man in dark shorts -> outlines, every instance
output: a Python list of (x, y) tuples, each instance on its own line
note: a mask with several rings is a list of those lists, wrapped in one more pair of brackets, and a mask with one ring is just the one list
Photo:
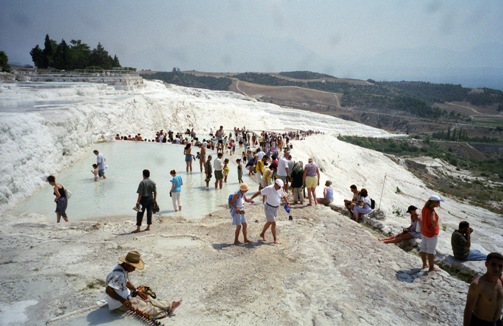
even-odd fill
[(216, 159), (215, 159), (213, 164), (216, 181), (215, 182), (215, 189), (219, 189), (218, 188), (222, 189), (223, 183), (223, 163), (222, 161), (223, 153), (218, 153)]
[(137, 233), (141, 231), (140, 229), (145, 211), (147, 209), (147, 227), (144, 231), (150, 231), (150, 226), (152, 223), (152, 218), (153, 208), (156, 201), (157, 194), (155, 182), (150, 179), (150, 172), (146, 168), (143, 172), (143, 179), (140, 183), (137, 190), (138, 197), (137, 202), (135, 206), (135, 210), (137, 211), (137, 228), (131, 233)]
[(209, 181), (211, 180), (212, 176), (212, 157), (213, 156), (209, 155), (207, 160), (205, 163), (205, 171), (206, 177), (205, 179), (206, 187), (209, 187)]

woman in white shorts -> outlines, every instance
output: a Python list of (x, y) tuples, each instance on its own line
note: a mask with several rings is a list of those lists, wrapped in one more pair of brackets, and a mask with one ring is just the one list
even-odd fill
[(438, 195), (432, 195), (423, 207), (421, 217), (421, 224), (422, 240), (420, 249), (420, 253), (423, 265), (423, 269), (429, 267), (429, 271), (437, 271), (434, 267), (434, 257), (440, 228), (439, 225), (439, 217), (435, 210), (436, 207), (440, 207), (440, 202), (444, 201)]
[(233, 223), (232, 224), (236, 226), (234, 244), (237, 245), (242, 243), (238, 240), (241, 229), (241, 227), (243, 231), (244, 243), (252, 243), (247, 237), (247, 225), (245, 217), (244, 206), (244, 202), (253, 202), (245, 197), (245, 193), (249, 190), (249, 186), (245, 183), (242, 183), (239, 190), (233, 197), (229, 205), (230, 207), (230, 212), (233, 219)]

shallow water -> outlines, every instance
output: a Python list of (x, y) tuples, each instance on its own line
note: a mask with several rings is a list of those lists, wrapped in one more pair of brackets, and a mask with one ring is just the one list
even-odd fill
[[(190, 219), (200, 219), (209, 213), (227, 205), (227, 198), (230, 193), (238, 190), (237, 170), (235, 160), (238, 156), (224, 156), (230, 158), (228, 182), (224, 184), (223, 189), (217, 191), (214, 187), (214, 173), (208, 189), (205, 185), (205, 175), (199, 170), (199, 160), (193, 161), (193, 173), (185, 173), (185, 164), (182, 145), (144, 142), (122, 141), (116, 141), (109, 143), (100, 143), (89, 149), (88, 153), (78, 161), (74, 165), (57, 176), (57, 181), (72, 192), (73, 196), (69, 200), (67, 212), (70, 220), (78, 220), (96, 217), (117, 216), (122, 215), (134, 217), (136, 213), (132, 210), (137, 200), (136, 190), (142, 178), (142, 169), (150, 169), (151, 179), (156, 182), (158, 195), (157, 200), (163, 215), (183, 216)], [(55, 207), (53, 191), (51, 186), (47, 185), (19, 204), (10, 213), (15, 214), (34, 213), (44, 215), (55, 219)], [(174, 168), (183, 179), (182, 194), (183, 211), (175, 212), (169, 195), (171, 177), (169, 173)], [(108, 179), (95, 182), (91, 173), (92, 164), (96, 162), (96, 157), (93, 153), (94, 148), (104, 154), (108, 167), (105, 173)], [(249, 184), (252, 190), (256, 190), (256, 183), (245, 175), (243, 180)], [(207, 153), (215, 158), (216, 154), (208, 149)], [(191, 153), (196, 154), (198, 148), (194, 147)]]

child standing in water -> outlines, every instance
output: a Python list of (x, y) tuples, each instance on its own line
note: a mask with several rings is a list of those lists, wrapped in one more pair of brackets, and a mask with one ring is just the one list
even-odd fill
[(98, 165), (96, 164), (92, 164), (93, 170), (91, 171), (94, 176), (94, 181), (98, 181), (99, 179), (98, 173), (99, 173), (98, 169)]
[(238, 181), (239, 183), (243, 183), (242, 177), (243, 175), (243, 168), (241, 163), (241, 159), (236, 159), (237, 167)]
[(223, 163), (224, 163), (223, 170), (224, 182), (227, 182), (227, 178), (230, 171), (230, 169), (228, 165), (229, 164), (229, 160), (230, 159), (226, 158)]

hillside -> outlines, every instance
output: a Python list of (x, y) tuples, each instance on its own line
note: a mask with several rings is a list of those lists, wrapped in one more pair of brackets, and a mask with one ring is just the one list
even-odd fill
[(431, 136), (445, 132), (450, 128), (464, 131), (466, 140), (499, 142), (503, 141), (503, 91), (488, 89), (469, 89), (458, 85), (417, 82), (383, 82), (336, 78), (332, 76), (310, 72), (252, 73), (209, 73), (190, 71), (185, 73), (175, 69), (171, 73), (160, 72), (142, 76), (147, 79), (158, 79), (183, 86), (198, 87), (216, 90), (229, 90), (256, 98), (260, 101), (326, 114), (380, 128), (392, 132)]
[[(354, 138), (344, 139), (360, 146), (407, 158), (413, 158), (423, 155), (443, 159), (456, 169), (469, 171), (482, 180), (490, 180), (493, 184), (477, 181), (454, 180), (443, 174), (428, 179), (432, 187), (471, 201), (476, 205), (501, 213), (502, 205), (493, 205), (494, 201), (503, 200), (503, 92), (490, 89), (469, 89), (458, 85), (417, 82), (382, 82), (347, 79), (305, 71), (273, 73), (210, 73), (191, 71), (185, 73), (175, 69), (169, 73), (154, 73), (144, 77), (150, 79), (160, 79), (168, 83), (211, 89), (228, 90), (255, 98), (260, 101), (327, 115), (379, 128), (393, 133), (408, 134), (412, 140), (399, 140), (383, 147), (375, 141), (360, 141)], [(410, 169), (419, 177), (423, 176), (419, 169)], [(492, 201), (482, 197), (492, 192)]]

